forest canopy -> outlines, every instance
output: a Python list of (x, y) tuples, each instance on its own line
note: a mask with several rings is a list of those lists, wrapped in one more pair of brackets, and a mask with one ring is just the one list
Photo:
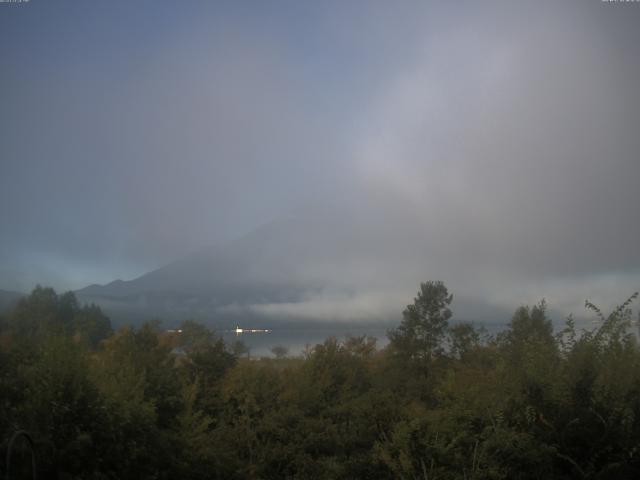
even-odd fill
[(637, 333), (638, 321), (631, 308), (637, 293), (607, 315), (590, 302), (585, 303), (595, 321), (591, 329), (579, 330), (570, 316), (562, 329), (554, 330), (545, 302), (516, 309), (505, 331), (492, 336), (475, 324), (455, 321), (453, 297), (442, 282), (423, 282), (413, 303), (404, 308), (402, 322), (388, 333), (390, 343), (377, 349), (375, 337), (330, 338), (292, 357), (283, 346), (273, 347), (274, 358), (248, 359), (240, 345), (227, 345), (217, 333), (193, 320), (183, 321), (179, 332), (162, 330), (158, 322), (113, 330), (107, 316), (96, 305), (80, 305), (72, 292), (60, 294), (39, 286), (0, 319), (0, 473), (30, 476), (31, 462), (26, 442), (15, 441), (10, 466), (5, 456), (15, 432), (25, 431), (33, 441), (39, 478), (268, 479), (509, 479), (638, 478), (640, 472), (640, 350)]

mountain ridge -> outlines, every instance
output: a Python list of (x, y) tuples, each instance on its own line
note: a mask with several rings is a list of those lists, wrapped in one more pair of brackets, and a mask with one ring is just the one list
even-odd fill
[(81, 301), (92, 302), (102, 306), (108, 311), (116, 311), (118, 316), (128, 310), (133, 314), (149, 314), (172, 318), (186, 315), (220, 317), (219, 308), (231, 305), (241, 305), (296, 302), (323, 289), (325, 285), (321, 282), (302, 278), (296, 274), (295, 267), (306, 258), (317, 257), (319, 246), (308, 245), (309, 226), (306, 221), (280, 220), (264, 225), (231, 242), (201, 249), (131, 280), (116, 280), (104, 285), (93, 284), (75, 291)]

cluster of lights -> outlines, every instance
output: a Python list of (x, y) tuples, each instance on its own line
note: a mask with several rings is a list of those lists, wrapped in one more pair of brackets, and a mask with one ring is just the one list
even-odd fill
[(238, 335), (244, 333), (270, 333), (271, 331), (272, 330), (266, 329), (245, 329), (241, 328), (238, 326), (235, 327), (237, 328), (233, 331)]

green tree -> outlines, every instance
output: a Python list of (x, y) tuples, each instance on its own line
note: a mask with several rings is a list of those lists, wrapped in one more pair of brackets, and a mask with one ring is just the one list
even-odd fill
[(271, 348), (271, 352), (276, 358), (280, 359), (285, 357), (288, 353), (288, 349), (286, 347), (279, 345), (277, 345)]
[(17, 370), (18, 384), (22, 386), (24, 397), (8, 412), (15, 428), (19, 426), (31, 433), (35, 441), (41, 475), (49, 477), (56, 472), (64, 478), (90, 478), (99, 468), (102, 445), (109, 443), (103, 436), (105, 430), (103, 421), (104, 407), (98, 391), (90, 377), (86, 349), (64, 336), (50, 336), (40, 344), (36, 357), (28, 364), (21, 364)]
[(70, 291), (59, 295), (51, 288), (37, 286), (29, 295), (21, 299), (9, 314), (7, 324), (8, 330), (23, 341), (34, 342), (40, 342), (53, 335), (76, 336), (76, 340), (83, 339), (92, 347), (96, 347), (100, 341), (106, 338), (112, 333), (111, 322), (97, 305), (80, 305), (74, 293)]
[(29, 339), (34, 340), (43, 339), (52, 334), (60, 334), (64, 333), (64, 323), (60, 317), (58, 296), (52, 288), (46, 288), (39, 285), (29, 295), (20, 299), (17, 304), (8, 316), (8, 324), (9, 328), (13, 334), (24, 339)]
[(217, 340), (216, 334), (200, 322), (193, 320), (185, 320), (181, 322), (179, 329), (181, 332), (178, 337), (178, 346), (182, 348), (186, 352), (194, 352), (206, 348)]
[(403, 313), (403, 320), (398, 328), (389, 332), (390, 343), (392, 350), (400, 356), (408, 360), (429, 361), (433, 356), (442, 352), (444, 339), (447, 331), (448, 321), (453, 315), (449, 307), (453, 298), (442, 281), (430, 281), (422, 284), (413, 304), (407, 306)]
[(245, 357), (250, 357), (250, 348), (246, 344), (246, 343), (241, 340), (235, 340), (231, 345), (230, 349), (234, 356), (238, 358)]
[(511, 347), (512, 351), (516, 352), (524, 348), (528, 345), (546, 346), (551, 348), (555, 347), (556, 341), (553, 332), (553, 324), (546, 314), (547, 306), (544, 299), (540, 303), (531, 308), (528, 306), (519, 307), (514, 314), (509, 324), (507, 331), (502, 334), (501, 339)]
[(481, 340), (480, 332), (476, 329), (472, 323), (467, 322), (463, 322), (452, 326), (449, 329), (449, 340), (451, 353), (455, 358), (462, 359), (476, 349), (477, 349), (480, 344)]
[(110, 320), (97, 305), (91, 304), (78, 309), (73, 318), (72, 326), (74, 334), (86, 340), (89, 346), (95, 348), (103, 340), (109, 337), (113, 333)]

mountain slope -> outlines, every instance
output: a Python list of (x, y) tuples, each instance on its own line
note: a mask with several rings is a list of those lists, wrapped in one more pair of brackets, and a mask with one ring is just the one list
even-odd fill
[[(409, 243), (401, 239), (405, 232), (384, 224), (373, 227), (354, 215), (345, 220), (318, 218), (278, 220), (263, 226), (236, 240), (223, 245), (207, 248), (129, 281), (117, 280), (106, 285), (92, 285), (76, 292), (80, 300), (99, 304), (116, 323), (135, 323), (151, 318), (159, 318), (172, 322), (188, 318), (194, 318), (227, 328), (238, 323), (267, 324), (273, 326), (275, 322), (346, 322), (396, 322), (420, 281), (439, 277), (437, 272), (447, 271), (446, 261), (435, 255), (426, 254), (430, 239)], [(459, 319), (490, 320), (509, 317), (495, 307), (458, 295), (454, 307)]]
[(313, 242), (314, 225), (310, 222), (295, 220), (281, 220), (266, 225), (233, 242), (220, 246), (204, 249), (130, 281), (117, 280), (106, 285), (92, 285), (75, 292), (82, 301), (98, 303), (117, 317), (144, 316), (159, 316), (165, 318), (182, 318), (188, 316), (221, 318), (221, 307), (296, 302), (324, 288), (323, 280), (307, 274), (301, 275), (305, 267), (320, 262), (336, 247), (325, 240)]

